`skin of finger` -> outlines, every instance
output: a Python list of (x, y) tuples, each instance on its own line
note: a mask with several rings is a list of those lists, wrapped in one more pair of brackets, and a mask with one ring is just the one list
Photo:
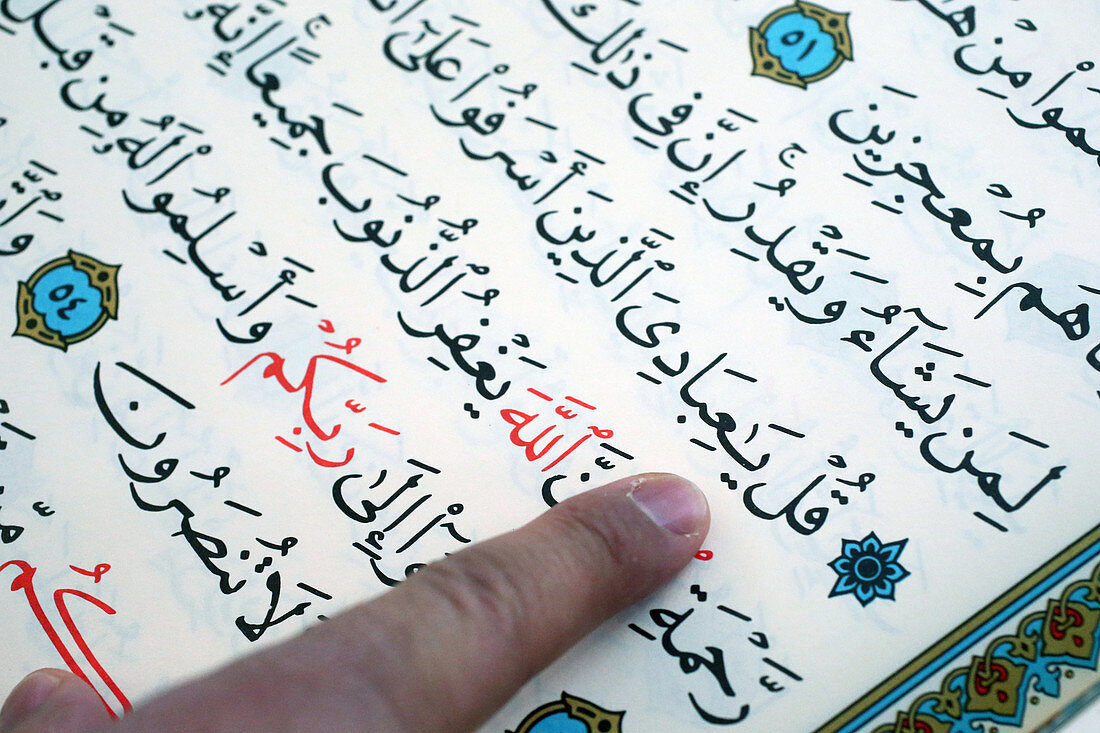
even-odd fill
[[(100, 698), (86, 682), (70, 672), (56, 669), (40, 670), (60, 678), (60, 682), (41, 700), (38, 695), (26, 696), (23, 685), (17, 685), (4, 704), (4, 724), (0, 729), (0, 733), (82, 733), (104, 725), (110, 721), (110, 717)], [(30, 713), (23, 712), (37, 703), (37, 707)], [(12, 715), (18, 716), (14, 721), (10, 719)]]
[(172, 691), (135, 710), (112, 732), (251, 729), (278, 730), (472, 731), (507, 700), (527, 680), (613, 614), (643, 598), (682, 569), (701, 544), (709, 518), (689, 537), (658, 528), (628, 497), (633, 478), (582, 494), (562, 503), (524, 527), (479, 544), (428, 567), (391, 592), (337, 616), (294, 639), (237, 662), (208, 677)]
[(22, 679), (13, 689), (0, 708), (0, 733), (10, 730), (15, 721), (26, 718), (29, 714), (43, 702), (48, 695), (64, 677), (64, 671), (50, 668), (45, 668), (34, 671)]

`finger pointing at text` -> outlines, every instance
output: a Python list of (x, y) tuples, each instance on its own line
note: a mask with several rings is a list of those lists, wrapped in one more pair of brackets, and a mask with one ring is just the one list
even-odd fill
[(56, 670), (34, 672), (15, 688), (0, 712), (0, 733), (73, 733), (92, 730), (165, 732), (189, 730), (457, 732), (474, 730), (515, 693), (521, 685), (609, 617), (646, 596), (675, 575), (699, 549), (710, 522), (706, 501), (697, 487), (673, 475), (653, 473), (624, 479), (566, 500), (522, 528), (484, 542), (427, 567), (389, 593), (344, 612), (290, 640), (234, 662), (217, 671), (138, 705), (131, 714), (113, 725), (93, 690), (73, 675)]

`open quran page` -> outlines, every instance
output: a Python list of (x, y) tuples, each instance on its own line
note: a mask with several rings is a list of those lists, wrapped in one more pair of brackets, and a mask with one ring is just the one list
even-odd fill
[(0, 689), (40, 666), (68, 668), (89, 681), (115, 716), (152, 694), (311, 626), (406, 579), (427, 564), (522, 523), (573, 494), (641, 471), (676, 471), (705, 490), (714, 520), (703, 550), (670, 586), (611, 621), (526, 686), (484, 729), (517, 733), (691, 731), (1028, 731), (1040, 728), (1093, 685), (1100, 653), (1100, 514), (1095, 497), (1100, 451), (1100, 47), (1100, 7), (1088, 0), (693, 0), (252, 0), (228, 3), (64, 0), (0, 0), (0, 624)]

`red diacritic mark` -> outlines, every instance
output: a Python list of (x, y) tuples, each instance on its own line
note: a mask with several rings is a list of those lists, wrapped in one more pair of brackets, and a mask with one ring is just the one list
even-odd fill
[(297, 385), (292, 384), (284, 374), (285, 359), (274, 352), (264, 352), (251, 359), (220, 384), (224, 386), (261, 359), (267, 359), (271, 362), (263, 369), (262, 378), (274, 377), (282, 389), (288, 393), (303, 392), (302, 407), (302, 417), (309, 429), (321, 440), (329, 440), (338, 434), (341, 426), (337, 424), (327, 433), (314, 420), (311, 407), (311, 399), (314, 387), (314, 379), (318, 360), (325, 360), (347, 368), (378, 383), (386, 383), (384, 378), (347, 361), (326, 355), (316, 355), (310, 359), (301, 382)]
[[(0, 564), (0, 573), (10, 565), (19, 568), (22, 572), (11, 582), (10, 591), (22, 591), (35, 618), (70, 671), (95, 689), (91, 682), (63, 641), (42, 607), (33, 585), (34, 576), (37, 569), (23, 560), (13, 560)], [(58, 589), (53, 594), (54, 603), (63, 622), (83, 655), (99, 677), (111, 691), (126, 712), (132, 710), (132, 705), (91, 651), (68, 611), (64, 596), (75, 595), (91, 603), (111, 616), (116, 611), (101, 600), (75, 589)], [(112, 718), (119, 717), (97, 690), (97, 695)], [(69, 566), (78, 572), (95, 577), (97, 573), (85, 571)], [(106, 564), (96, 566), (97, 571)], [(101, 577), (106, 569), (97, 574)]]
[(73, 571), (85, 576), (92, 577), (94, 583), (98, 583), (104, 574), (112, 568), (108, 563), (99, 563), (91, 571), (85, 570), (72, 565), (69, 566)]

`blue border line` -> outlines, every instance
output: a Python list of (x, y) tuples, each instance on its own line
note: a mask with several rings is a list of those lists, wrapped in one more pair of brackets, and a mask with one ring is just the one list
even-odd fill
[(990, 632), (1018, 613), (1023, 607), (1028, 605), (1100, 553), (1100, 538), (1086, 549), (1038, 584), (1030, 591), (951, 647), (872, 706), (839, 730), (839, 733), (853, 733), (866, 724), (930, 677), (960, 655), (966, 649), (977, 643)]

